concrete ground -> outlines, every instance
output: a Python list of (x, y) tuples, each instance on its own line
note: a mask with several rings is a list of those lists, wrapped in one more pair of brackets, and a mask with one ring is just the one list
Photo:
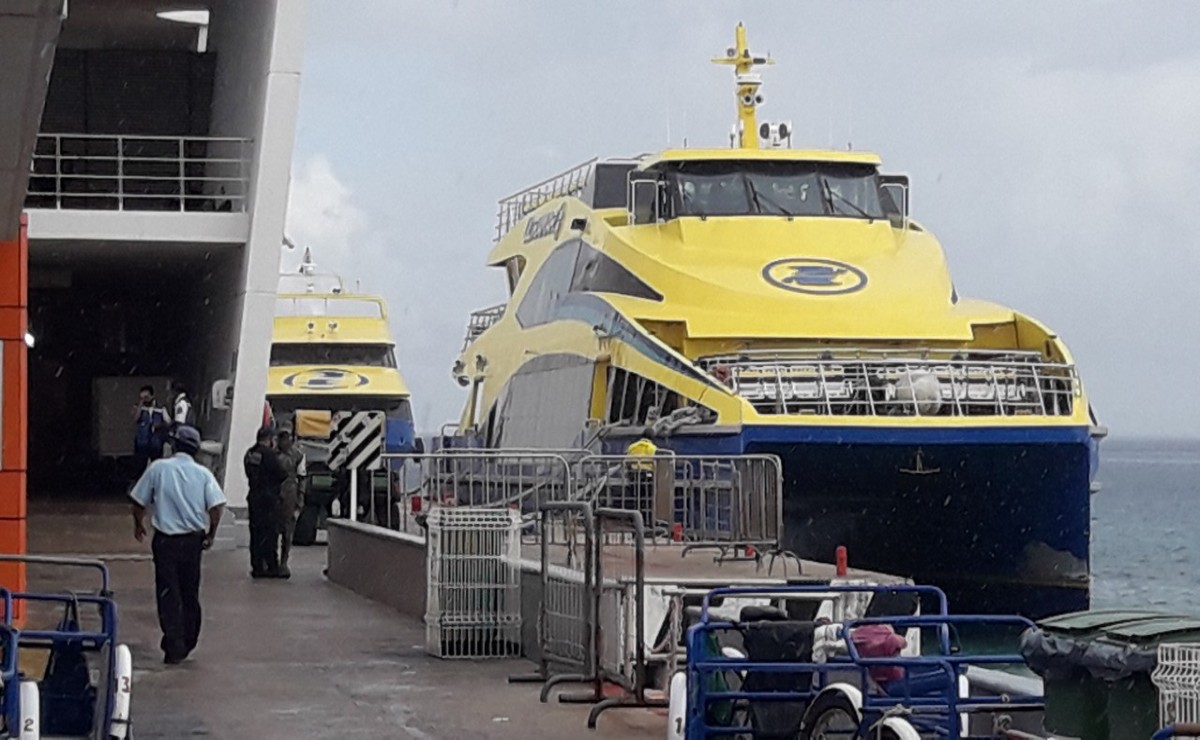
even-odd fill
[[(596, 733), (586, 730), (587, 707), (539, 703), (537, 685), (509, 685), (505, 676), (530, 671), (530, 663), (442, 661), (424, 654), (424, 625), (330, 583), (322, 576), (326, 552), (321, 546), (294, 550), (291, 581), (251, 581), (245, 549), (206, 554), (202, 590), (204, 625), (199, 648), (183, 666), (162, 665), (148, 546), (135, 543), (123, 504), (70, 503), (30, 505), (30, 550), (41, 554), (88, 553), (109, 559), (120, 610), (121, 639), (131, 646), (134, 660), (133, 725), (136, 739), (199, 737), (265, 740), (276, 738), (405, 738), (449, 740), (591, 737), (602, 738), (661, 738), (665, 733), (665, 716), (641, 709), (613, 710), (602, 716)], [(33, 568), (29, 587), (62, 586), (62, 581)]]

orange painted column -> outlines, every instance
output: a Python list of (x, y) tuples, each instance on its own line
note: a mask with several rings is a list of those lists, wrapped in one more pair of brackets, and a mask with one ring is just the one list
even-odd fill
[[(26, 483), (28, 400), (28, 360), (25, 339), (28, 320), (28, 266), (27, 219), (22, 214), (16, 239), (0, 241), (0, 376), (0, 554), (22, 554), (26, 553)], [(25, 565), (12, 563), (0, 563), (0, 585), (15, 591), (25, 591)]]

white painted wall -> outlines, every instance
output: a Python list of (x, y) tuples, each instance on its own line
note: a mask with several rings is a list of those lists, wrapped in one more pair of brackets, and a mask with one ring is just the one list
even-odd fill
[(261, 420), (265, 395), (281, 243), (283, 236), (307, 17), (307, 0), (224, 0), (214, 3), (209, 43), (218, 56), (211, 134), (218, 136), (248, 136), (255, 140), (249, 199), (251, 217), (236, 306), (237, 330), (230, 338), (229, 353), (236, 351), (233, 403), (226, 446), (224, 487), (231, 506), (245, 506), (247, 488), (240, 463), (243, 451), (252, 445)]
[(171, 243), (242, 244), (248, 239), (250, 218), (246, 213), (164, 212), (150, 212), (30, 209), (28, 213), (28, 234), (31, 241), (50, 240), (74, 240), (96, 242), (98, 248), (112, 248), (100, 242), (132, 242), (137, 241)]

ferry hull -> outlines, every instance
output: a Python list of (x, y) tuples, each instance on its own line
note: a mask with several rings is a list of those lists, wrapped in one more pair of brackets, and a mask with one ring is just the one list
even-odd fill
[(1020, 613), (1032, 618), (1089, 608), (1090, 479), (1096, 459), (1087, 428), (867, 429), (762, 426), (744, 428), (738, 435), (674, 437), (668, 445), (682, 454), (770, 453), (780, 457), (784, 471), (784, 545), (802, 558), (831, 561), (838, 545), (846, 545), (853, 566), (906, 576), (947, 589), (954, 610), (966, 613)]

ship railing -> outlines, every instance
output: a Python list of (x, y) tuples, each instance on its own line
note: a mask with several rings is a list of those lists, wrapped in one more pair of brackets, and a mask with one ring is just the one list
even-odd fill
[(1044, 361), (1038, 354), (1007, 352), (956, 354), (941, 352), (923, 357), (867, 353), (843, 358), (830, 353), (823, 357), (767, 353), (705, 358), (698, 364), (762, 413), (788, 415), (857, 416), (1070, 416), (1080, 387), (1076, 368), (1069, 364)]
[(37, 136), (25, 207), (39, 209), (180, 212), (243, 212), (247, 211), (253, 140), (245, 138), (197, 136), (138, 136), (50, 133)]
[(583, 163), (545, 180), (503, 198), (499, 202), (495, 240), (499, 241), (519, 222), (528, 214), (546, 202), (564, 196), (581, 197), (593, 172), (593, 167), (599, 158), (593, 158)]
[(502, 319), (505, 314), (506, 304), (499, 304), (472, 312), (470, 316), (463, 348), (465, 350), (468, 345), (480, 336), (488, 329)]

